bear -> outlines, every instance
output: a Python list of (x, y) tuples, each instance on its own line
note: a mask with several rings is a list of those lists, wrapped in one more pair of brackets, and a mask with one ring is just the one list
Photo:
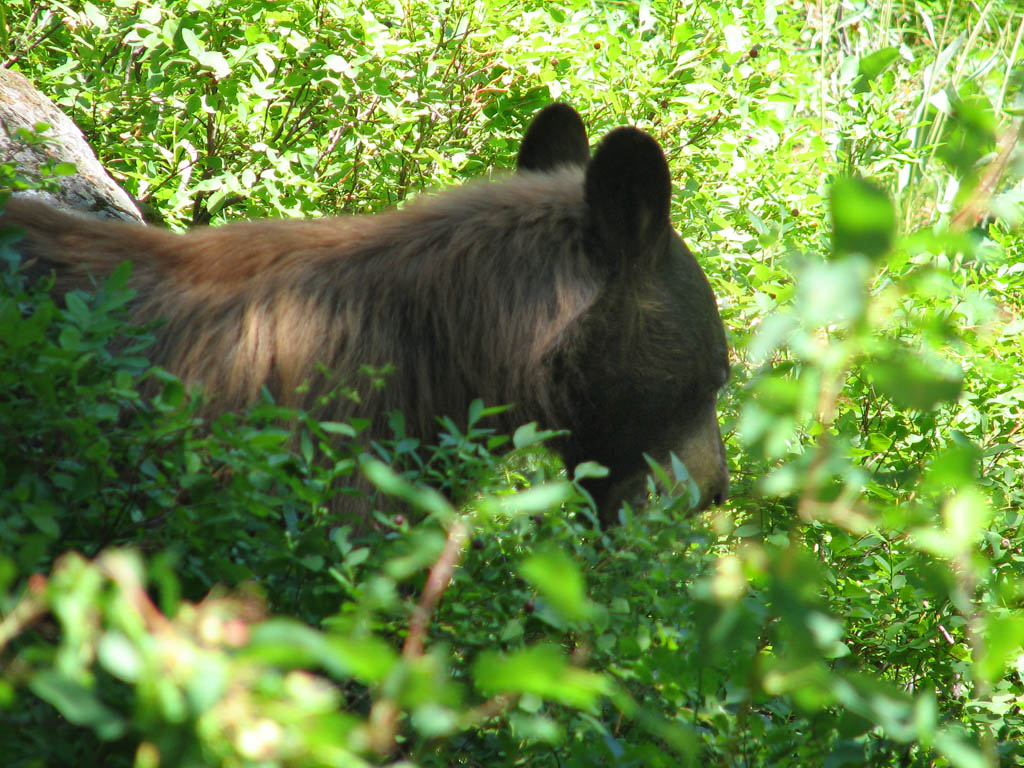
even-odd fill
[[(589, 459), (608, 467), (607, 476), (586, 482), (603, 525), (616, 522), (621, 502), (637, 489), (649, 470), (645, 455), (664, 462), (674, 450), (697, 485), (700, 510), (723, 501), (728, 492), (727, 462), (716, 410), (717, 394), (730, 376), (726, 335), (710, 283), (670, 221), (671, 177), (665, 156), (655, 138), (632, 126), (610, 131), (591, 153), (584, 123), (574, 108), (557, 102), (539, 111), (524, 134), (514, 172), (492, 181), (478, 180), (383, 213), (298, 220), (257, 220), (196, 229), (183, 233), (67, 212), (28, 198), (10, 198), (0, 218), (0, 227), (17, 227), (22, 233), (16, 247), (30, 276), (54, 275), (56, 292), (88, 288), (130, 260), (131, 316), (140, 323), (159, 321), (149, 359), (177, 375), (188, 386), (201, 385), (209, 413), (245, 407), (267, 389), (279, 404), (308, 410), (323, 420), (368, 419), (367, 439), (389, 437), (388, 413), (404, 413), (407, 435), (429, 442), (438, 435), (440, 415), (464, 424), (472, 400), (511, 406), (492, 418), (494, 428), (509, 433), (527, 422), (563, 432), (552, 444), (570, 468)], [(392, 370), (382, 386), (352, 398), (321, 398), (365, 367)], [(337, 512), (368, 522), (367, 499), (340, 494)]]

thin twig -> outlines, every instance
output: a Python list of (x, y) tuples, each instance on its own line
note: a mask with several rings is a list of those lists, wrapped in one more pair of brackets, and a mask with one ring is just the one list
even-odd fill
[(47, 581), (45, 576), (38, 574), (34, 574), (30, 577), (26, 591), (13, 608), (0, 622), (0, 651), (4, 648), (9, 641), (20, 634), (29, 626), (46, 614), (49, 608), (46, 596)]
[(26, 54), (30, 52), (45, 41), (64, 25), (62, 21), (58, 21), (31, 44), (19, 53), (13, 54), (6, 59), (1, 66), (5, 69), (8, 69), (20, 60)]
[(450, 582), (455, 568), (461, 558), (463, 547), (469, 530), (463, 521), (457, 520), (449, 530), (442, 553), (431, 569), (422, 596), (412, 615), (408, 634), (403, 647), (402, 655), (406, 660), (422, 656), (425, 633), (434, 609)]
[[(430, 619), (440, 599), (450, 582), (455, 568), (460, 560), (468, 534), (468, 526), (458, 519), (449, 529), (443, 550), (430, 570), (423, 592), (411, 618), (409, 630), (402, 652), (402, 660), (409, 661), (423, 656), (424, 639)], [(368, 720), (368, 734), (372, 749), (379, 754), (385, 755), (394, 751), (396, 726), (400, 709), (391, 697), (383, 697), (374, 702)]]

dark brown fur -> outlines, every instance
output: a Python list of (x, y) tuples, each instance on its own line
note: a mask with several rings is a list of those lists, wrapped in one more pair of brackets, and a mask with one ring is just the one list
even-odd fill
[[(643, 451), (662, 456), (680, 447), (707, 504), (725, 495), (724, 458), (714, 416), (714, 395), (724, 380), (724, 337), (707, 281), (662, 214), (642, 198), (621, 222), (614, 220), (623, 201), (612, 200), (596, 219), (591, 198), (617, 196), (616, 166), (592, 182), (580, 159), (561, 166), (542, 156), (534, 165), (521, 155), (521, 171), (497, 183), (475, 183), (378, 215), (299, 221), (255, 221), (176, 234), (163, 230), (69, 214), (30, 200), (10, 199), (0, 223), (24, 229), (19, 248), (39, 274), (55, 271), (58, 292), (88, 286), (127, 260), (132, 262), (133, 316), (144, 323), (163, 318), (151, 357), (190, 384), (202, 384), (212, 411), (235, 409), (253, 400), (265, 385), (280, 403), (309, 409), (341, 379), (352, 381), (361, 365), (396, 367), (383, 389), (364, 392), (361, 404), (337, 398), (320, 417), (340, 421), (356, 415), (374, 418), (371, 436), (386, 436), (386, 413), (398, 409), (405, 414), (408, 433), (428, 440), (437, 433), (436, 415), (464, 419), (469, 403), (478, 396), (488, 404), (513, 404), (496, 426), (507, 431), (529, 421), (574, 432), (560, 446), (569, 464), (591, 458), (610, 465), (613, 477), (593, 487), (606, 519), (619, 496), (611, 487), (643, 471)], [(548, 138), (580, 132), (566, 107), (556, 106), (552, 128), (525, 140), (523, 154)], [(620, 263), (632, 248), (658, 251), (646, 261), (683, 260), (658, 270)], [(676, 316), (691, 315), (681, 332)], [(339, 378), (322, 377), (318, 364)], [(694, 437), (704, 448), (687, 450)], [(610, 242), (635, 236), (636, 244)], [(668, 283), (685, 280), (685, 291)], [(572, 130), (559, 133), (562, 118)]]

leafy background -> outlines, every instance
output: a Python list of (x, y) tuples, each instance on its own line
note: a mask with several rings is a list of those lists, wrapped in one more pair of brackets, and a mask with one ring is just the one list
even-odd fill
[[(627, 122), (653, 133), (668, 154), (676, 189), (673, 218), (709, 274), (731, 339), (735, 376), (721, 403), (734, 484), (729, 504), (699, 516), (686, 515), (685, 469), (675, 468), (676, 493), (653, 494), (646, 509), (624, 509), (622, 526), (602, 532), (570, 479), (589, 468), (561, 470), (529, 427), (507, 438), (489, 432), (486, 408), (474, 407), (470, 429), (417, 452), (401, 434), (363, 455), (344, 440), (353, 428), (286, 413), (268, 401), (204, 427), (179, 382), (145, 362), (147, 330), (125, 327), (123, 273), (97, 292), (57, 304), (18, 276), (9, 247), (0, 303), (0, 746), (6, 765), (459, 765), (988, 766), (1024, 764), (1024, 633), (1021, 512), (1022, 283), (1020, 127), (1024, 14), (1014, 3), (866, 2), (364, 2), (165, 0), (96, 3), (8, 0), (0, 9), (0, 63), (24, 73), (82, 127), (108, 170), (160, 221), (173, 228), (242, 218), (373, 212), (425, 191), (510, 168), (524, 127), (543, 104), (564, 99), (580, 109), (594, 137)], [(389, 532), (364, 538), (322, 511), (324, 498), (361, 463), (383, 493), (410, 500), (424, 515), (381, 517)], [(144, 402), (135, 389), (148, 376), (163, 383), (160, 396)], [(4, 165), (0, 187), (26, 183)], [(467, 499), (457, 513), (443, 498)]]

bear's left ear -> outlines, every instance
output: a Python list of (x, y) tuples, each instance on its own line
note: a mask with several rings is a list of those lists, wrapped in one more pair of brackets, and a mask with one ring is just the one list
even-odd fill
[(532, 121), (524, 137), (517, 159), (517, 170), (547, 172), (564, 165), (574, 165), (585, 166), (590, 158), (590, 151), (585, 126), (579, 114), (571, 107), (563, 103), (554, 103), (541, 110)]
[(627, 262), (635, 262), (651, 254), (657, 243), (671, 227), (669, 219), (671, 180), (668, 164), (658, 143), (649, 135), (635, 128), (623, 127), (612, 131), (603, 139), (586, 171), (584, 193), (587, 231), (598, 238), (604, 258), (614, 260), (608, 265), (617, 269)]

